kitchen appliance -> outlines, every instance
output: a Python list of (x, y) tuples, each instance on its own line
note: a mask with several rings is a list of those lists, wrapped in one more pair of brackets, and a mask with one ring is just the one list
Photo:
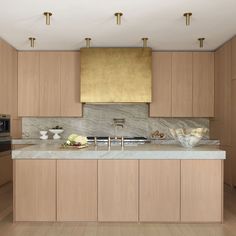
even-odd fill
[(10, 117), (9, 115), (1, 114), (0, 115), (0, 137), (9, 137), (10, 135)]

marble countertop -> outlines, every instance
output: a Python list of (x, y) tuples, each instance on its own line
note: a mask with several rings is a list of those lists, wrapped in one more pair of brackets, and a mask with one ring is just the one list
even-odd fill
[(113, 146), (109, 148), (103, 145), (99, 146), (90, 145), (86, 148), (82, 149), (70, 148), (62, 148), (60, 143), (51, 143), (45, 142), (40, 144), (34, 145), (20, 149), (12, 150), (12, 158), (15, 159), (225, 159), (225, 151), (219, 149), (219, 145), (201, 145), (197, 147), (191, 149), (187, 149), (178, 145), (172, 144), (149, 144), (129, 145), (122, 148), (121, 146)]

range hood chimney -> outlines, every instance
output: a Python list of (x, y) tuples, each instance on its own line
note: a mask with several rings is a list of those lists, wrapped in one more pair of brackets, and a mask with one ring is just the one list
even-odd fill
[(81, 60), (81, 73), (80, 77), (81, 81), (81, 102), (86, 103), (147, 103), (151, 102), (152, 67), (152, 52), (151, 48), (82, 48), (80, 52)]

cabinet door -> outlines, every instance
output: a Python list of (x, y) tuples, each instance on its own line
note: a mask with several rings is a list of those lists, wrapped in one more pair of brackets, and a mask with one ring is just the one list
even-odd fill
[(212, 52), (194, 52), (193, 55), (193, 116), (196, 117), (213, 117), (214, 115), (214, 53)]
[(39, 116), (39, 90), (40, 85), (39, 76), (39, 52), (19, 52), (18, 55), (18, 115), (21, 116)]
[(6, 155), (4, 156), (0, 156), (0, 186), (8, 182), (12, 181), (12, 176), (13, 172), (12, 171), (13, 167), (12, 162), (11, 155)]
[(172, 55), (172, 116), (175, 117), (191, 117), (193, 116), (192, 101), (192, 94), (193, 96), (192, 89), (193, 84), (192, 77), (192, 53), (190, 52), (174, 52)]
[(232, 80), (232, 114), (232, 150), (231, 156), (232, 164), (231, 169), (232, 167), (232, 178), (233, 186), (236, 186), (236, 80)]
[(58, 52), (40, 52), (40, 116), (60, 116), (60, 103), (61, 97), (60, 86), (60, 53)]
[(162, 52), (153, 52), (152, 55), (152, 101), (150, 104), (150, 116), (153, 117), (171, 117), (171, 63), (172, 53)]
[(140, 221), (173, 222), (180, 221), (180, 160), (140, 160), (140, 193), (139, 202), (140, 208), (139, 212), (140, 216)]
[(181, 163), (181, 222), (222, 222), (222, 202), (223, 188), (222, 165), (222, 160), (182, 160)]
[(232, 79), (235, 80), (236, 78), (236, 37), (234, 37), (231, 42), (232, 42)]
[(60, 72), (61, 78), (61, 116), (69, 116), (78, 117), (82, 116), (82, 105), (80, 102), (80, 53), (78, 52), (62, 52), (61, 55), (61, 74)]
[(222, 145), (227, 146), (231, 146), (231, 129), (232, 131), (231, 122), (231, 65), (231, 40), (225, 44), (219, 49), (215, 53), (215, 110), (215, 118), (210, 121), (210, 127), (211, 135), (210, 135), (212, 139), (219, 139)]
[(99, 160), (98, 163), (98, 220), (110, 222), (115, 221), (123, 221), (121, 222), (130, 221), (128, 222), (138, 221), (138, 160)]
[(15, 160), (14, 162), (15, 166), (14, 171), (14, 216), (16, 221), (56, 221), (56, 160)]
[(57, 163), (57, 221), (97, 221), (97, 160), (58, 160)]

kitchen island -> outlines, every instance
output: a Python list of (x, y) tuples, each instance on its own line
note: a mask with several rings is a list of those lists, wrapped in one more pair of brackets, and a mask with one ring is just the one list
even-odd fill
[(14, 160), (14, 221), (72, 221), (129, 222), (223, 222), (223, 161), (225, 157), (225, 151), (219, 150), (219, 146), (204, 145), (191, 149), (186, 149), (177, 145), (164, 145), (150, 144), (127, 146), (123, 148), (119, 146), (108, 147), (91, 145), (84, 149), (62, 149), (59, 144), (48, 144), (44, 143), (12, 151), (12, 156)]

